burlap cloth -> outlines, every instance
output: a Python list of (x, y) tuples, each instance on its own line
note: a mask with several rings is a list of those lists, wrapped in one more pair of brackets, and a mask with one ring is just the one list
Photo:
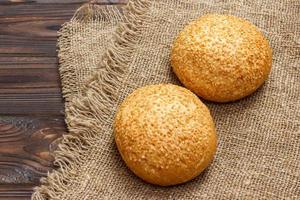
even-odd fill
[[(213, 1), (209, 0), (132, 0), (124, 10), (124, 17), (116, 7), (84, 6), (78, 11), (70, 22), (66, 23), (60, 32), (59, 49), (60, 69), (64, 95), (66, 99), (66, 120), (70, 134), (65, 136), (55, 155), (56, 163), (59, 167), (42, 180), (42, 185), (36, 189), (32, 199), (66, 199), (70, 200), (81, 199), (300, 199), (300, 134), (299, 130), (300, 80), (299, 66), (300, 62), (300, 2), (296, 0)], [(223, 13), (236, 15), (247, 19), (256, 24), (269, 40), (273, 49), (273, 68), (268, 81), (256, 92), (250, 96), (237, 102), (222, 104), (206, 102), (214, 117), (218, 133), (218, 150), (214, 161), (204, 173), (194, 180), (182, 185), (171, 187), (157, 187), (144, 182), (127, 169), (118, 152), (114, 142), (112, 124), (118, 104), (134, 89), (148, 84), (159, 83), (172, 83), (179, 84), (171, 69), (169, 61), (170, 47), (177, 33), (191, 20), (207, 13)]]

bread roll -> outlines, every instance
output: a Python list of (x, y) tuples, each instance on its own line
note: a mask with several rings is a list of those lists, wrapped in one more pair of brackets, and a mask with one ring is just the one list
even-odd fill
[(255, 25), (241, 18), (225, 15), (212, 14), (203, 16), (187, 25), (179, 34), (174, 42), (171, 53), (171, 64), (175, 73), (183, 84), (199, 96), (207, 100), (219, 102), (227, 102), (240, 99), (252, 93), (264, 83), (270, 73), (272, 61), (272, 52), (267, 40)]
[(138, 176), (147, 182), (163, 186), (168, 186), (183, 183), (192, 179), (200, 174), (209, 164), (213, 159), (216, 149), (217, 140), (216, 136), (216, 132), (213, 120), (207, 107), (190, 91), (182, 87), (169, 84), (147, 86), (136, 90), (126, 98), (120, 106), (115, 118), (114, 125), (114, 134), (117, 147), (123, 159), (129, 168)]

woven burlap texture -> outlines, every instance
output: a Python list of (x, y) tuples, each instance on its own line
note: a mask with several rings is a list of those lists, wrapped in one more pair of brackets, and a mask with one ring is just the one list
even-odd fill
[[(55, 162), (59, 167), (42, 180), (42, 185), (36, 189), (33, 199), (160, 199), (300, 199), (300, 110), (300, 74), (299, 70), (300, 58), (300, 2), (294, 0), (272, 1), (274, 0), (235, 1), (186, 0), (131, 0), (123, 11), (124, 18), (115, 7), (83, 6), (69, 23), (65, 24), (60, 33), (59, 44), (60, 69), (64, 95), (66, 99), (66, 120), (70, 134), (65, 136), (55, 154)], [(220, 104), (204, 101), (211, 111), (217, 127), (218, 135), (218, 150), (214, 161), (208, 169), (197, 178), (185, 184), (171, 187), (157, 187), (144, 182), (127, 169), (118, 152), (114, 143), (112, 122), (118, 106), (127, 95), (137, 88), (148, 84), (163, 83), (180, 84), (171, 70), (169, 58), (171, 45), (178, 32), (190, 21), (208, 13), (217, 13), (230, 14), (242, 17), (256, 24), (269, 40), (273, 50), (273, 60), (272, 71), (268, 80), (258, 91), (246, 98), (232, 103)]]

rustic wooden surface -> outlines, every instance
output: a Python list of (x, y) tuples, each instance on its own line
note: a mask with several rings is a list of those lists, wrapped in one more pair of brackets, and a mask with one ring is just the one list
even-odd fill
[[(39, 178), (45, 176), (47, 172), (53, 168), (51, 152), (55, 149), (62, 135), (66, 133), (66, 128), (64, 122), (64, 109), (60, 86), (60, 81), (58, 72), (56, 47), (57, 31), (63, 23), (70, 19), (78, 7), (88, 0), (0, 0), (0, 199), (15, 200), (24, 199), (30, 199), (33, 187), (39, 184)], [(98, 4), (122, 4), (128, 0), (99, 0), (94, 2)]]

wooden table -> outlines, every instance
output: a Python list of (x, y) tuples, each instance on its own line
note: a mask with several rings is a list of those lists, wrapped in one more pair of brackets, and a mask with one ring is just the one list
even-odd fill
[[(55, 149), (60, 138), (66, 131), (66, 127), (64, 121), (64, 108), (58, 71), (56, 46), (57, 36), (57, 30), (59, 30), (62, 24), (70, 19), (78, 7), (88, 0), (0, 0), (0, 199), (10, 199), (19, 200), (30, 199), (33, 187), (39, 184), (39, 178), (45, 176), (47, 172), (53, 168), (53, 158), (50, 153)], [(124, 4), (127, 0), (98, 0), (96, 4)]]

